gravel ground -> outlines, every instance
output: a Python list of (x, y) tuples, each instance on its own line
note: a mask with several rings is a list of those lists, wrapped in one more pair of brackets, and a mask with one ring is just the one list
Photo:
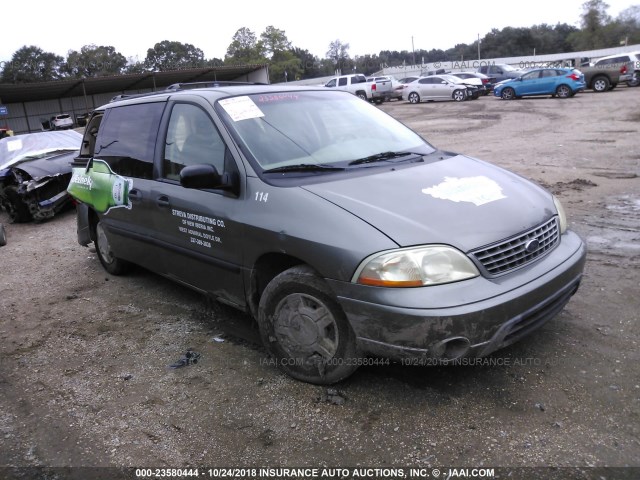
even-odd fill
[[(260, 344), (251, 318), (227, 307), (207, 303), (204, 297), (139, 268), (123, 278), (104, 273), (93, 251), (76, 244), (74, 211), (69, 211), (43, 224), (9, 224), (6, 212), (0, 212), (0, 221), (6, 224), (8, 245), (0, 249), (0, 477), (28, 478), (30, 474), (5, 467), (46, 467), (42, 478), (73, 478), (73, 471), (58, 470), (46, 477), (48, 467), (410, 467), (582, 467), (552, 472), (558, 478), (640, 478), (640, 356), (638, 352), (640, 309), (640, 110), (640, 89), (621, 87), (603, 94), (586, 92), (569, 99), (537, 98), (508, 102), (489, 97), (462, 103), (385, 103), (381, 108), (423, 134), (434, 145), (494, 162), (542, 184), (559, 195), (570, 218), (570, 226), (588, 242), (589, 252), (583, 285), (563, 312), (530, 337), (473, 365), (445, 367), (370, 366), (359, 369), (351, 378), (329, 389), (294, 381), (273, 368)], [(201, 355), (197, 363), (181, 368), (171, 368), (189, 349)], [(75, 471), (78, 478), (98, 476), (98, 470)], [(601, 471), (589, 467), (637, 467)]]

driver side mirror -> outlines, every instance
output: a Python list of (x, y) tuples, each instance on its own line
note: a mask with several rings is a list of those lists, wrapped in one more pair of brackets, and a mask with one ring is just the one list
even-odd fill
[(238, 181), (233, 174), (224, 173), (220, 175), (215, 166), (208, 164), (198, 164), (184, 167), (180, 172), (180, 185), (186, 188), (199, 189), (215, 189), (234, 190)]

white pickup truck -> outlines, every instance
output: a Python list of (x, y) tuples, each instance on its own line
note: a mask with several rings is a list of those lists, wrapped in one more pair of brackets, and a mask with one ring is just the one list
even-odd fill
[(368, 82), (365, 76), (361, 74), (352, 74), (335, 77), (329, 80), (324, 86), (330, 88), (334, 88), (347, 91), (365, 100), (381, 103), (384, 101), (384, 95), (377, 92), (377, 86), (375, 82)]

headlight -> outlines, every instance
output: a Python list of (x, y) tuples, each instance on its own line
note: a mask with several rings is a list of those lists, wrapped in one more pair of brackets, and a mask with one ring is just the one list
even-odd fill
[(352, 280), (355, 283), (367, 285), (387, 287), (415, 287), (433, 285), (458, 281), (478, 276), (479, 272), (470, 259), (461, 252), (451, 247), (443, 245), (435, 245), (422, 247), (414, 247), (375, 254), (365, 259), (357, 269)]
[(554, 195), (553, 198), (554, 203), (558, 214), (560, 226), (560, 233), (563, 234), (567, 229), (567, 221), (566, 214), (563, 207), (558, 198)]

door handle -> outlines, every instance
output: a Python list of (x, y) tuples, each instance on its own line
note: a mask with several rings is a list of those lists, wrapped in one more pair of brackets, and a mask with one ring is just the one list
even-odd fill
[(139, 201), (142, 199), (142, 195), (140, 191), (137, 189), (133, 189), (129, 191), (129, 199), (137, 201)]
[(170, 205), (169, 199), (168, 196), (164, 195), (162, 195), (156, 199), (156, 202), (159, 207), (169, 207)]

